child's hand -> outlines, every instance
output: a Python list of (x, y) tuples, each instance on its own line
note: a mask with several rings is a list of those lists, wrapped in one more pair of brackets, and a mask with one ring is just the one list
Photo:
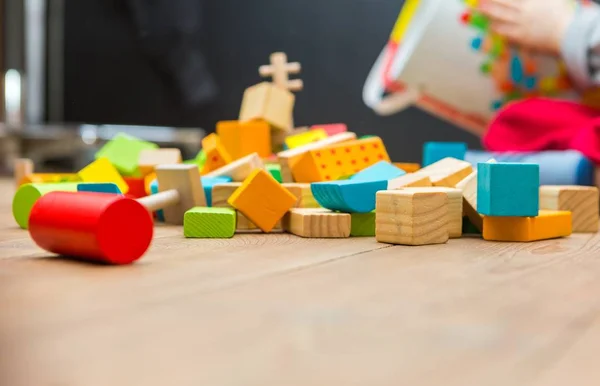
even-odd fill
[(531, 50), (555, 55), (559, 55), (563, 38), (567, 28), (573, 17), (575, 8), (573, 2), (569, 0), (480, 0), (479, 11), (490, 18), (492, 31), (505, 38), (510, 42)]

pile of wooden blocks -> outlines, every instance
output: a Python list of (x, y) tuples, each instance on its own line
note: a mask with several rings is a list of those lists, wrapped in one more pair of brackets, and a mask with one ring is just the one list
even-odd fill
[(204, 138), (201, 151), (194, 160), (183, 161), (179, 149), (160, 149), (155, 145), (121, 133), (97, 152), (95, 161), (75, 174), (35, 174), (30, 160), (19, 160), (15, 170), (15, 181), (19, 187), (13, 201), (13, 212), (16, 222), (27, 230), (32, 208), (46, 194), (57, 191), (92, 192), (126, 196), (139, 201), (159, 221), (182, 226), (185, 238), (229, 238), (240, 232), (287, 232), (301, 237), (318, 238), (373, 237), (379, 242), (402, 245), (440, 244), (468, 233), (479, 233), (486, 240), (511, 241), (531, 241), (567, 236), (574, 232), (596, 232), (598, 228), (599, 196), (597, 188), (580, 186), (540, 186), (538, 165), (490, 161), (473, 166), (462, 159), (467, 148), (460, 143), (426, 147), (424, 167), (411, 163), (392, 163), (382, 139), (375, 136), (358, 137), (343, 124), (314, 125), (309, 127), (293, 128), (294, 91), (302, 90), (301, 80), (288, 80), (288, 75), (300, 73), (299, 63), (288, 63), (284, 53), (274, 53), (270, 65), (259, 68), (260, 76), (273, 76), (273, 81), (260, 83), (247, 89), (244, 95), (238, 120), (218, 122), (215, 132)]

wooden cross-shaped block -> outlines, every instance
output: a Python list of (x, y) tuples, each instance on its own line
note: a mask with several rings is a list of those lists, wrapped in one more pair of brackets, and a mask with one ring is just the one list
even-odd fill
[(303, 81), (299, 79), (289, 80), (289, 74), (298, 74), (301, 70), (301, 64), (297, 62), (287, 63), (287, 54), (280, 52), (271, 54), (270, 59), (270, 65), (264, 65), (259, 67), (259, 73), (261, 77), (272, 77), (272, 82), (277, 86), (286, 90), (293, 91), (301, 91), (303, 88)]

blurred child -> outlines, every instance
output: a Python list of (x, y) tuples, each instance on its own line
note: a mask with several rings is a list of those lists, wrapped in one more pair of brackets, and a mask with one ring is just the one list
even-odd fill
[[(575, 4), (570, 0), (480, 0), (479, 10), (490, 19), (492, 31), (504, 37), (510, 42), (531, 50), (556, 56), (564, 62), (574, 87), (582, 93), (592, 88), (600, 86), (600, 7), (589, 0), (583, 0)], [(578, 150), (597, 163), (600, 163), (600, 110), (579, 103), (538, 98), (534, 98), (507, 105), (491, 123), (484, 140), (484, 145), (491, 151), (529, 151), (573, 149)]]

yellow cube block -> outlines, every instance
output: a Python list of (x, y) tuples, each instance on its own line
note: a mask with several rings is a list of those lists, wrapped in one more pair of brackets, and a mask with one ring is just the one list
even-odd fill
[(93, 162), (77, 173), (83, 182), (95, 182), (93, 183), (110, 182), (115, 183), (123, 194), (125, 194), (130, 190), (128, 185), (116, 169), (107, 158), (102, 157)]

